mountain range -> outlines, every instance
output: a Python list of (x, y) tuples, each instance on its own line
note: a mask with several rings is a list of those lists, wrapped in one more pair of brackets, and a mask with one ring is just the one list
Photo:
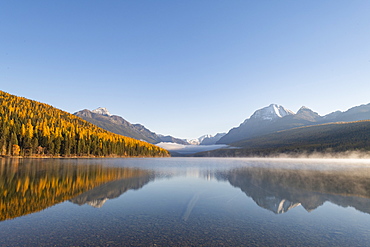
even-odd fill
[(302, 106), (296, 113), (277, 104), (273, 104), (257, 110), (239, 126), (231, 129), (228, 133), (219, 133), (215, 135), (204, 135), (196, 139), (182, 139), (171, 136), (164, 136), (151, 131), (141, 124), (132, 124), (119, 116), (113, 115), (105, 108), (99, 108), (92, 111), (88, 110), (82, 110), (74, 114), (102, 128), (115, 133), (156, 144), (165, 142), (186, 145), (206, 145), (223, 144), (230, 145), (232, 148), (209, 151), (199, 154), (201, 156), (228, 156), (275, 155), (279, 153), (325, 152), (330, 149), (336, 152), (343, 152), (349, 150), (360, 150), (364, 151), (368, 150), (369, 145), (366, 138), (370, 138), (367, 131), (370, 127), (370, 121), (356, 122), (370, 119), (370, 104), (353, 107), (344, 112), (338, 111), (322, 116), (307, 107)]
[(115, 115), (111, 115), (106, 108), (100, 107), (92, 111), (86, 109), (79, 111), (73, 114), (85, 120), (98, 126), (111, 132), (125, 136), (131, 137), (136, 139), (145, 141), (153, 144), (163, 142), (172, 142), (180, 144), (189, 144), (184, 140), (176, 138), (171, 136), (167, 136), (159, 135), (151, 131), (144, 126), (140, 124), (132, 124), (123, 118), (119, 116)]
[(157, 144), (163, 142), (168, 142), (180, 144), (185, 145), (212, 145), (216, 143), (220, 138), (227, 133), (217, 133), (215, 136), (211, 135), (204, 135), (199, 138), (189, 140), (177, 138), (169, 135), (165, 136), (151, 131), (144, 126), (140, 124), (132, 124), (120, 116), (110, 114), (110, 112), (106, 108), (100, 107), (96, 109), (91, 111), (86, 109), (76, 112), (73, 114), (97, 126), (107, 130), (114, 133), (145, 141), (153, 144)]
[(358, 106), (351, 108), (345, 112), (337, 111), (321, 117), (319, 114), (304, 106), (299, 109), (297, 113), (287, 109), (282, 106), (274, 104), (272, 104), (256, 111), (255, 111), (250, 118), (241, 123), (239, 127), (233, 128), (216, 143), (219, 144), (231, 144), (237, 142), (280, 131), (299, 127), (329, 123), (340, 122), (348, 122), (365, 120), (370, 119), (370, 104)]

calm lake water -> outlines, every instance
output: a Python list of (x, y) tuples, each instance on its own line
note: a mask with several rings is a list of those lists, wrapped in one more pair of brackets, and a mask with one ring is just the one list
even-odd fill
[(216, 158), (164, 158), (154, 159), (0, 159), (0, 246), (202, 246), (368, 246), (370, 242), (370, 161), (352, 160), (304, 160)]

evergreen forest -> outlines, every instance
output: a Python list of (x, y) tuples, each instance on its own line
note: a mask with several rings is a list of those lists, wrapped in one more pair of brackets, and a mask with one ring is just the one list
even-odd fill
[(131, 138), (112, 133), (96, 126), (72, 114), (55, 108), (49, 105), (0, 91), (0, 155), (5, 156), (33, 156), (72, 157), (76, 156), (81, 157), (164, 157), (169, 156), (169, 152), (166, 150), (151, 144)]

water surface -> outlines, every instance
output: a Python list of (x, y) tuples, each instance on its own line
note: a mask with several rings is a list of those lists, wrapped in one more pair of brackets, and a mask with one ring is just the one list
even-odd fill
[(362, 160), (282, 160), (222, 158), (164, 158), (158, 159), (0, 159), (0, 246), (120, 246), (124, 245), (143, 246), (193, 246), (198, 245), (213, 246), (218, 245), (233, 246), (367, 246), (370, 239), (370, 162)]

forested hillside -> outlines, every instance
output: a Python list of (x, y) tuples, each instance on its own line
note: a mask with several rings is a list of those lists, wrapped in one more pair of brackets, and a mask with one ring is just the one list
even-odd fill
[(123, 156), (127, 157), (140, 156), (169, 156), (168, 151), (148, 143), (131, 138), (112, 133), (98, 127), (78, 117), (43, 103), (16, 96), (0, 91), (0, 155), (23, 156), (47, 155), (52, 156)]

